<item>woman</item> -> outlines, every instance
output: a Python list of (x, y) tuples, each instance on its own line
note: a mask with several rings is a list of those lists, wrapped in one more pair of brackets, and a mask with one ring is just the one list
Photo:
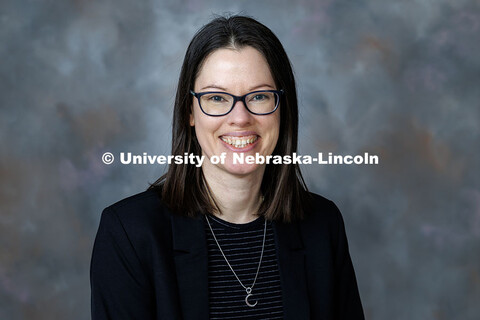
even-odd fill
[(182, 66), (174, 109), (172, 155), (192, 154), (206, 157), (201, 167), (190, 163), (171, 165), (166, 173), (146, 191), (121, 201), (104, 210), (95, 242), (91, 265), (92, 319), (364, 319), (341, 214), (332, 202), (307, 191), (299, 167), (293, 164), (242, 163), (235, 157), (239, 155), (290, 155), (297, 150), (298, 115), (295, 82), (288, 58), (280, 42), (267, 27), (248, 17), (216, 18), (196, 33), (189, 46)]

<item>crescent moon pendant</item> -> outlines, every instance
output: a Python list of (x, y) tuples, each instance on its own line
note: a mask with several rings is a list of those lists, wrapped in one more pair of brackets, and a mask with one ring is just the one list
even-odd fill
[(246, 299), (245, 297), (245, 302), (249, 307), (253, 307), (257, 305), (258, 301), (254, 301), (256, 302), (253, 304), (249, 303), (248, 299), (251, 295), (252, 297), (252, 294), (247, 294)]

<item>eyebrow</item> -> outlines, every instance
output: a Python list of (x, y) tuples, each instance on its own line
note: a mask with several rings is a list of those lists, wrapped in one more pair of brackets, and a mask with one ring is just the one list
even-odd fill
[[(227, 92), (228, 90), (225, 88), (219, 85), (213, 84), (209, 85), (208, 85), (200, 89), (200, 90), (211, 89), (216, 89)], [(248, 90), (249, 92), (254, 91), (262, 87), (267, 87), (272, 89), (276, 89), (274, 87), (268, 84), (261, 84), (249, 88)]]

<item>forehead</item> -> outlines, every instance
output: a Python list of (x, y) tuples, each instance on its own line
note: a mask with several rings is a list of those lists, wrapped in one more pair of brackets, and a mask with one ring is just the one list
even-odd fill
[(256, 86), (269, 86), (274, 87), (274, 80), (271, 73), (270, 68), (265, 58), (259, 51), (252, 47), (247, 46), (240, 49), (223, 48), (215, 50), (206, 57), (201, 66), (195, 81), (195, 89), (198, 90), (210, 86), (219, 87), (232, 90), (244, 90)]

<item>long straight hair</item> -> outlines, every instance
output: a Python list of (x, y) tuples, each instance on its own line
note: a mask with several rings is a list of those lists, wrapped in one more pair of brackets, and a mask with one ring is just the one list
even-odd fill
[[(280, 135), (272, 155), (291, 155), (297, 151), (298, 121), (298, 110), (295, 80), (289, 59), (281, 43), (269, 28), (250, 17), (236, 15), (228, 17), (217, 17), (198, 31), (189, 44), (183, 63), (178, 83), (175, 101), (172, 129), (172, 155), (182, 155), (186, 153), (198, 155), (202, 154), (201, 148), (197, 140), (194, 127), (190, 126), (189, 120), (193, 96), (189, 93), (193, 88), (197, 75), (206, 57), (215, 50), (222, 48), (240, 49), (249, 46), (258, 50), (265, 58), (268, 64), (277, 88), (285, 90), (280, 101)], [(261, 192), (264, 198), (259, 210), (259, 215), (263, 215), (265, 219), (288, 223), (303, 218), (305, 202), (308, 192), (298, 164), (267, 164), (261, 185)], [(175, 213), (192, 217), (201, 214), (217, 212), (221, 213), (203, 175), (202, 169), (192, 164), (176, 164), (169, 166), (168, 171), (148, 188), (159, 190), (164, 203)]]

